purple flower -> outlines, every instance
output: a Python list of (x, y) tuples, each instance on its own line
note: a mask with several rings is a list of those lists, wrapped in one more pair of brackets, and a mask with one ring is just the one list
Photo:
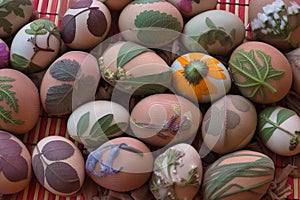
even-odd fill
[(192, 11), (192, 0), (180, 0), (180, 1), (177, 5), (182, 11), (188, 13)]
[(9, 59), (9, 51), (7, 51), (6, 46), (4, 43), (0, 43), (0, 68), (5, 67), (7, 66)]

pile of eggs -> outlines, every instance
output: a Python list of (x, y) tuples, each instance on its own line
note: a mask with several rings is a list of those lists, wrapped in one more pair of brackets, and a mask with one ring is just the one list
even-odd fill
[[(244, 199), (258, 200), (265, 196), (275, 175), (274, 161), (263, 153), (244, 149), (256, 137), (271, 151), (282, 156), (292, 156), (300, 153), (300, 118), (294, 110), (278, 105), (293, 89), (299, 96), (300, 28), (300, 1), (278, 0), (251, 0), (249, 7), (249, 16), (252, 38), (246, 38), (245, 26), (239, 17), (228, 11), (216, 10), (217, 0), (76, 0), (64, 14), (59, 26), (47, 19), (32, 19), (33, 9), (33, 0), (12, 1), (0, 1), (1, 16), (0, 39), (0, 194), (8, 195), (16, 193), (27, 187), (33, 175), (45, 189), (56, 195), (65, 196), (76, 195), (81, 189), (87, 176), (98, 186), (118, 192), (129, 192), (148, 184), (154, 199), (184, 199), (191, 200), (200, 194), (205, 200), (220, 199)], [(54, 117), (64, 115), (68, 116), (67, 131), (70, 139), (59, 136), (47, 136), (39, 141), (31, 153), (18, 137), (35, 128), (42, 112)], [(204, 169), (202, 159), (209, 150), (219, 155), (217, 160)], [(82, 152), (73, 141), (83, 145), (86, 151)], [(118, 26), (119, 34), (114, 34), (114, 24)]]

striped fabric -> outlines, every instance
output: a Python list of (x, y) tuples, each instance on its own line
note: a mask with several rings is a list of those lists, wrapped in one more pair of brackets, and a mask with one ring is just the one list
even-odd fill
[[(40, 139), (47, 136), (54, 135), (58, 135), (68, 137), (66, 132), (67, 116), (54, 117), (50, 117), (43, 113), (42, 113), (39, 121), (36, 127), (32, 130), (23, 136), (23, 140), (31, 153), (34, 147)], [(67, 9), (69, 5), (70, 5), (77, 0), (34, 0), (34, 5), (35, 9), (38, 13), (40, 18), (46, 17), (55, 22), (59, 26), (63, 14)], [(15, 200), (80, 200), (84, 200), (84, 196), (82, 194), (74, 197), (60, 197), (52, 194), (46, 190), (39, 184), (35, 178), (33, 178), (28, 188), (12, 197), (4, 197), (4, 199)], [(248, 10), (249, 0), (218, 0), (217, 9), (227, 10), (233, 13), (238, 16), (244, 21), (245, 27), (248, 27)], [(289, 182), (293, 189), (294, 193), (289, 196), (289, 200), (299, 199), (299, 179), (289, 178)], [(282, 164), (282, 159), (278, 155), (277, 160), (276, 173), (280, 173), (283, 167)], [(82, 148), (78, 143), (77, 145)]]

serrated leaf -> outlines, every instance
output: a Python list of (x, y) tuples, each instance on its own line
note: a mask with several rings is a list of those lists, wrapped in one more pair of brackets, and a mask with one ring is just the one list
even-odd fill
[(12, 32), (12, 28), (13, 24), (6, 19), (4, 18), (0, 18), (0, 27), (2, 27), (5, 33), (6, 32), (8, 34), (10, 34)]
[(134, 4), (132, 5), (137, 4), (148, 4), (158, 2), (162, 2), (165, 0), (135, 0), (133, 1), (129, 4)]
[(121, 123), (117, 123), (109, 127), (105, 132), (105, 134), (107, 137), (112, 136), (118, 132), (121, 131), (126, 128), (127, 124), (126, 122), (119, 122)]
[(73, 42), (74, 38), (75, 40), (76, 23), (75, 17), (72, 15), (65, 15), (62, 19), (60, 27), (60, 31), (61, 35), (63, 41), (68, 44)]
[(104, 116), (97, 120), (92, 127), (90, 132), (90, 136), (93, 137), (98, 136), (105, 133), (105, 132), (109, 127), (113, 120), (113, 114), (108, 114)]
[(88, 129), (89, 123), (89, 119), (90, 113), (88, 112), (86, 113), (80, 117), (80, 118), (77, 124), (77, 134), (79, 137), (82, 136), (83, 133)]
[(108, 24), (106, 18), (104, 14), (101, 10), (97, 10), (93, 9), (89, 11), (89, 16), (87, 20), (87, 25), (88, 29), (91, 33), (92, 34), (97, 37), (102, 37), (106, 33)]
[(128, 62), (135, 57), (139, 55), (144, 52), (151, 51), (153, 51), (149, 49), (140, 45), (136, 44), (132, 42), (126, 42), (120, 49), (117, 58), (117, 67), (122, 67)]
[(292, 110), (288, 109), (283, 109), (281, 110), (277, 113), (277, 124), (280, 125), (289, 118), (297, 114)]
[(78, 73), (81, 73), (81, 67), (80, 63), (75, 60), (65, 59), (64, 59), (53, 63), (53, 64), (50, 69), (50, 73), (53, 78), (57, 80), (65, 82), (70, 81), (75, 81), (77, 76), (81, 74)]
[(218, 28), (209, 17), (206, 17), (205, 22), (207, 26), (211, 29), (218, 29)]
[(260, 133), (261, 138), (265, 144), (266, 143), (267, 143), (270, 138), (273, 134), (276, 129), (276, 127), (272, 126), (273, 127), (268, 127), (263, 129)]
[(19, 120), (15, 119), (12, 118), (11, 111), (5, 110), (3, 106), (1, 104), (0, 107), (0, 118), (4, 123), (8, 123), (17, 125), (21, 125), (24, 124), (24, 121)]

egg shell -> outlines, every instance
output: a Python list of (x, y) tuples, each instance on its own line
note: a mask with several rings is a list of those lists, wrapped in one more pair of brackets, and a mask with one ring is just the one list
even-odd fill
[(13, 194), (19, 192), (24, 189), (29, 185), (32, 175), (31, 160), (31, 156), (28, 150), (21, 140), (16, 137), (10, 133), (5, 131), (0, 131), (0, 144), (1, 148), (0, 155), (1, 159), (0, 160), (1, 169), (0, 178), (0, 194)]
[[(231, 87), (231, 78), (227, 69), (222, 63), (215, 58), (209, 55), (197, 52), (190, 52), (179, 57), (172, 63), (171, 67), (173, 74), (172, 84), (176, 91), (182, 95), (193, 101), (198, 101), (202, 103), (212, 102), (222, 97), (227, 93), (228, 93)], [(182, 72), (188, 71), (188, 67), (193, 67), (191, 71), (192, 74), (190, 80), (187, 74)], [(203, 74), (197, 79), (195, 78), (198, 74)], [(194, 80), (198, 80), (198, 84), (194, 85)], [(193, 70), (198, 70), (194, 73)], [(204, 68), (200, 65), (203, 64)], [(200, 60), (201, 64), (198, 64)], [(200, 72), (197, 74), (195, 73)]]
[(257, 122), (257, 113), (255, 108), (253, 104), (248, 100), (244, 97), (239, 95), (227, 95), (222, 98), (211, 105), (211, 106), (207, 111), (204, 116), (203, 123), (201, 128), (202, 132), (202, 137), (206, 146), (213, 151), (220, 154), (224, 154), (229, 153), (241, 149), (247, 145), (253, 137), (255, 133)]
[(228, 11), (222, 10), (210, 10), (201, 13), (188, 20), (184, 27), (183, 33), (186, 37), (182, 37), (182, 41), (185, 47), (190, 51), (201, 51), (205, 50), (209, 55), (215, 56), (219, 56), (224, 57), (229, 55), (236, 47), (242, 43), (245, 37), (245, 27), (243, 21), (239, 17), (232, 13)]
[(60, 29), (63, 41), (68, 47), (74, 50), (84, 50), (89, 49), (94, 47), (106, 38), (111, 26), (111, 14), (108, 8), (101, 1), (95, 0), (81, 0), (71, 5), (64, 15), (62, 19)]
[(298, 142), (300, 139), (300, 135), (294, 132), (300, 130), (300, 118), (293, 110), (279, 106), (270, 106), (267, 107), (259, 113), (259, 119), (258, 130), (259, 136), (267, 148), (268, 148), (273, 152), (279, 155), (286, 156), (292, 156), (298, 154), (300, 151), (300, 146), (297, 142), (295, 145), (297, 145), (292, 149), (289, 148), (294, 145), (291, 144), (291, 140), (294, 136)]
[(300, 48), (298, 48), (296, 49), (291, 51), (285, 54), (285, 55), (289, 62), (291, 66), (293, 77), (293, 81), (292, 85), (293, 91), (295, 91), (299, 96), (300, 94)]
[(49, 115), (56, 115), (69, 114), (75, 109), (79, 106), (95, 99), (95, 95), (100, 78), (100, 71), (98, 65), (97, 59), (92, 55), (88, 53), (81, 51), (70, 51), (65, 53), (55, 60), (47, 70), (42, 80), (40, 88), (40, 96), (43, 108)]
[(152, 145), (161, 147), (169, 144), (173, 144), (177, 142), (182, 142), (186, 140), (190, 139), (194, 137), (202, 121), (202, 114), (199, 108), (195, 104), (183, 97), (172, 94), (155, 94), (144, 98), (135, 105), (131, 113), (130, 126), (134, 136), (147, 143)]
[[(102, 56), (103, 58), (103, 66), (100, 66), (101, 70), (102, 77), (113, 86), (117, 89), (129, 94), (138, 95), (145, 95), (151, 93), (158, 92), (160, 93), (166, 91), (167, 88), (170, 88), (171, 82), (171, 72), (170, 68), (166, 62), (158, 55), (153, 51), (143, 46), (130, 42), (119, 41), (115, 43), (105, 50)], [(119, 74), (121, 69), (123, 73), (129, 73), (129, 77), (124, 76), (126, 77), (110, 80), (110, 73)]]
[(120, 14), (118, 23), (120, 31), (122, 35), (127, 41), (131, 41), (149, 47), (160, 47), (170, 43), (176, 39), (182, 31), (184, 25), (183, 18), (181, 14), (177, 8), (167, 1), (161, 0), (150, 1), (144, 0), (135, 0), (130, 3), (122, 10)]
[(7, 67), (10, 59), (9, 60), (10, 51), (8, 46), (1, 38), (0, 41), (0, 69), (3, 68)]
[[(252, 0), (249, 3), (249, 21), (251, 25), (251, 31), (253, 35), (252, 39), (262, 41), (267, 43), (283, 51), (284, 51), (298, 47), (300, 47), (300, 36), (299, 38), (300, 30), (300, 25), (299, 27), (300, 20), (298, 16), (300, 9), (300, 2), (298, 1), (282, 0), (278, 1), (268, 0), (263, 1), (257, 0)], [(277, 15), (276, 24), (275, 21), (274, 15)]]
[(29, 23), (24, 26), (17, 32), (12, 41), (10, 54), (11, 66), (15, 69), (19, 70), (26, 73), (32, 73), (41, 71), (50, 65), (54, 61), (60, 50), (61, 40), (59, 31), (55, 23), (45, 19), (38, 19)]
[[(8, 21), (5, 25), (5, 26), (0, 27), (0, 36), (1, 38), (10, 36), (17, 32), (24, 24), (28, 23), (31, 18), (34, 9), (33, 0), (22, 0), (20, 1), (10, 0), (5, 2), (5, 4), (1, 5), (1, 12), (3, 12), (3, 20)], [(0, 3), (2, 4), (5, 0), (1, 0)], [(11, 7), (15, 7), (15, 9), (11, 9)], [(13, 11), (16, 10), (16, 12)]]
[[(127, 110), (122, 106), (116, 103), (111, 101), (101, 100), (92, 101), (82, 105), (72, 112), (72, 113), (68, 119), (67, 127), (68, 133), (73, 139), (79, 142), (84, 144), (85, 148), (89, 150), (94, 150), (100, 146), (100, 145), (109, 140), (109, 138), (119, 136), (123, 134), (126, 130), (129, 124), (129, 114)], [(96, 123), (99, 126), (100, 130), (94, 131)], [(116, 124), (118, 124), (118, 129), (111, 127)], [(107, 120), (107, 115), (111, 115), (111, 120)], [(105, 131), (103, 128), (106, 126)]]
[(274, 47), (266, 43), (253, 41), (240, 44), (230, 56), (229, 65), (229, 72), (230, 72), (235, 84), (243, 96), (244, 96), (256, 103), (263, 104), (268, 104), (277, 102), (283, 99), (287, 95), (291, 88), (293, 79), (291, 67), (287, 59), (284, 54)]
[(115, 11), (120, 11), (127, 5), (131, 2), (133, 1), (131, 0), (121, 0), (117, 1), (113, 0), (105, 0), (104, 3), (110, 10)]
[(24, 74), (16, 70), (8, 68), (3, 68), (5, 69), (0, 69), (0, 81), (1, 79), (0, 87), (3, 89), (0, 93), (5, 98), (0, 101), (0, 107), (1, 113), (5, 116), (1, 117), (0, 124), (1, 129), (8, 131), (15, 134), (24, 134), (29, 131), (35, 126), (39, 119), (40, 109), (40, 104), (39, 93), (37, 88), (33, 82)]
[(185, 143), (181, 143), (173, 146), (169, 148), (155, 159), (154, 166), (154, 170), (150, 182), (150, 190), (154, 195), (156, 199), (181, 199), (192, 200), (196, 195), (200, 187), (203, 172), (201, 159), (198, 153), (193, 146)]
[(85, 176), (84, 158), (83, 158), (82, 154), (78, 148), (73, 142), (66, 138), (61, 136), (47, 136), (40, 140), (37, 144), (33, 151), (32, 156), (32, 165), (33, 171), (37, 179), (42, 186), (53, 194), (63, 196), (69, 196), (74, 194), (80, 190), (83, 184)]
[[(99, 185), (107, 189), (113, 190), (119, 192), (126, 192), (140, 187), (147, 182), (151, 175), (153, 168), (153, 158), (152, 154), (149, 149), (145, 144), (138, 140), (133, 138), (127, 137), (119, 137), (108, 141), (102, 145), (97, 149), (89, 154), (86, 163), (86, 171), (93, 181)], [(100, 170), (100, 165), (103, 171)]]

